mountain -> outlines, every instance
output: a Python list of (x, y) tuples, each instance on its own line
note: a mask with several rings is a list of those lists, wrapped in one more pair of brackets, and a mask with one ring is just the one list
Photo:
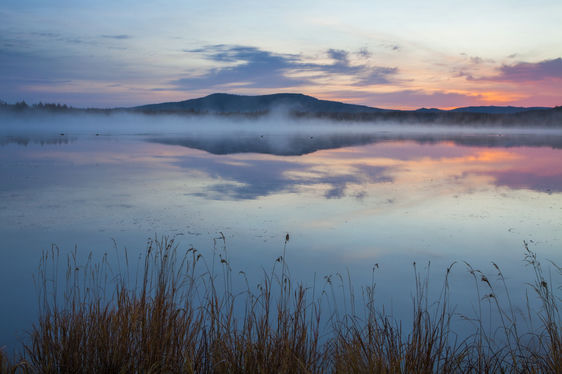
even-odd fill
[[(346, 113), (350, 114), (367, 113), (400, 112), (396, 110), (383, 109), (361, 105), (349, 104), (335, 101), (321, 100), (307, 95), (292, 93), (285, 93), (266, 95), (249, 96), (220, 93), (216, 93), (204, 97), (177, 102), (169, 102), (139, 106), (130, 109), (148, 112), (185, 112), (208, 113), (262, 113), (280, 108), (291, 111), (310, 113), (342, 114)], [(491, 114), (514, 114), (528, 111), (547, 110), (552, 108), (544, 107), (483, 106), (470, 106), (446, 110), (431, 108), (422, 108), (412, 111), (418, 113), (440, 113), (449, 112)]]
[(452, 112), (466, 112), (475, 113), (498, 114), (511, 114), (523, 112), (528, 111), (553, 109), (549, 107), (524, 107), (502, 106), (470, 106), (468, 107), (463, 107), (450, 110)]
[[(93, 108), (88, 111), (139, 111), (151, 113), (170, 112), (179, 113), (186, 112), (203, 114), (207, 113), (220, 114), (263, 114), (279, 108), (283, 110), (299, 113), (335, 115), (371, 115), (375, 114), (407, 116), (413, 114), (431, 117), (436, 115), (448, 113), (483, 115), (511, 115), (529, 112), (543, 116), (547, 111), (557, 110), (561, 108), (539, 107), (485, 106), (475, 106), (461, 107), (449, 110), (433, 108), (422, 108), (415, 110), (404, 110), (384, 109), (362, 105), (350, 104), (336, 101), (322, 100), (302, 94), (292, 93), (281, 93), (277, 94), (249, 96), (220, 93), (216, 93), (204, 97), (176, 102), (168, 102), (138, 106), (129, 108), (97, 109)], [(28, 110), (73, 111), (82, 110), (59, 104), (38, 104), (28, 105), (24, 101), (14, 104), (9, 104), (4, 101), (0, 100), (0, 110)]]
[(422, 113), (434, 113), (445, 112), (445, 111), (440, 109), (434, 108), (426, 108), (425, 107), (415, 110), (415, 112)]
[(177, 102), (170, 102), (126, 108), (100, 109), (79, 109), (57, 104), (37, 104), (29, 105), (24, 102), (14, 104), (0, 103), (0, 114), (13, 112), (34, 113), (50, 112), (65, 113), (77, 113), (81, 112), (96, 113), (140, 112), (144, 114), (176, 114), (199, 115), (212, 114), (229, 116), (234, 115), (256, 118), (277, 110), (288, 112), (294, 118), (328, 119), (338, 121), (369, 122), (385, 122), (419, 124), (461, 125), (488, 126), (541, 126), (562, 128), (562, 106), (551, 108), (544, 107), (474, 106), (445, 110), (433, 108), (423, 108), (416, 110), (392, 110), (318, 99), (307, 95), (290, 93), (250, 96), (216, 93), (205, 97)]
[(292, 111), (306, 112), (339, 113), (366, 113), (383, 112), (387, 110), (360, 105), (348, 104), (336, 101), (320, 100), (313, 97), (301, 94), (285, 93), (268, 95), (250, 96), (237, 95), (221, 93), (216, 93), (205, 97), (177, 102), (169, 102), (139, 106), (131, 109), (152, 112), (170, 112), (182, 111), (216, 113), (255, 113), (266, 112), (280, 108)]
[(497, 114), (513, 114), (530, 111), (545, 110), (553, 109), (549, 107), (525, 107), (503, 106), (469, 106), (467, 107), (461, 107), (453, 109), (447, 110), (440, 109), (434, 108), (422, 108), (415, 110), (415, 112), (422, 113), (442, 113), (446, 112), (465, 113)]

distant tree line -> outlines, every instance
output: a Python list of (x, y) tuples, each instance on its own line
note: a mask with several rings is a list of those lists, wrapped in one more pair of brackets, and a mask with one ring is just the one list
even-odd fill
[[(378, 122), (413, 124), (462, 125), (507, 126), (530, 125), (554, 127), (562, 127), (562, 105), (551, 109), (529, 110), (510, 114), (450, 111), (411, 111), (389, 110), (377, 112), (333, 112), (301, 111), (295, 110), (289, 111), (289, 115), (294, 118), (305, 119), (326, 119), (336, 121), (363, 122), (369, 123)], [(23, 112), (92, 113), (108, 114), (115, 113), (140, 113), (150, 115), (169, 114), (195, 116), (215, 115), (223, 117), (240, 117), (256, 119), (270, 114), (270, 110), (266, 110), (247, 112), (243, 111), (223, 112), (189, 109), (151, 109), (129, 108), (102, 109), (90, 108), (84, 109), (74, 108), (65, 104), (51, 103), (41, 103), (29, 105), (24, 101), (9, 104), (0, 99), (0, 111)]]
[(420, 124), (459, 125), (488, 125), (506, 126), (529, 125), (556, 127), (562, 127), (562, 105), (551, 109), (537, 110), (531, 110), (515, 113), (506, 114), (490, 113), (440, 111), (436, 112), (414, 111), (392, 111), (352, 113), (314, 112), (294, 111), (290, 114), (296, 118), (328, 119), (338, 121), (369, 122), (383, 122)]
[(75, 108), (66, 104), (54, 103), (44, 103), (40, 102), (35, 104), (29, 104), (22, 100), (13, 104), (10, 104), (0, 99), (0, 111), (9, 112), (22, 112), (31, 113), (38, 112), (36, 113), (45, 112), (70, 113), (79, 113), (83, 112), (92, 113), (104, 113), (108, 114), (114, 112), (122, 110), (119, 109), (108, 109), (86, 108), (87, 109), (79, 108)]
[(0, 107), (5, 110), (23, 111), (28, 110), (39, 110), (58, 111), (62, 111), (77, 110), (65, 104), (53, 103), (45, 103), (39, 102), (41, 103), (29, 105), (23, 100), (14, 104), (9, 104), (4, 101), (0, 100)]

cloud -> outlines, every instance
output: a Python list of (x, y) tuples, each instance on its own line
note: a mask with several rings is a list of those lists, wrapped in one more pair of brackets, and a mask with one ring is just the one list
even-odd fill
[(474, 57), (470, 57), (470, 62), (474, 64), (479, 64), (483, 62), (483, 59), (482, 58), (477, 56), (472, 56)]
[(28, 102), (58, 102), (76, 106), (102, 106), (106, 107), (138, 104), (140, 92), (133, 92), (129, 95), (123, 94), (123, 90), (117, 92), (115, 88), (109, 88), (108, 84), (118, 83), (125, 85), (129, 82), (135, 82), (147, 76), (147, 70), (139, 71), (138, 67), (126, 65), (104, 55), (94, 55), (68, 52), (65, 56), (47, 51), (30, 50), (20, 51), (0, 48), (0, 98), (10, 102), (24, 100)]
[(33, 32), (32, 35), (36, 35), (41, 37), (50, 38), (59, 38), (62, 36), (58, 33), (50, 32)]
[(362, 48), (361, 47), (357, 53), (360, 57), (365, 58), (370, 58), (372, 55), (370, 51), (365, 47)]
[(536, 63), (520, 62), (513, 65), (504, 65), (499, 68), (499, 73), (493, 76), (476, 78), (470, 75), (467, 75), (467, 80), (480, 81), (514, 82), (525, 82), (538, 81), (548, 79), (562, 79), (562, 57), (550, 60), (546, 60)]
[(112, 35), (107, 35), (105, 34), (100, 36), (103, 38), (114, 39), (121, 40), (125, 39), (129, 39), (132, 37), (129, 35), (124, 34)]
[(202, 49), (190, 50), (185, 52), (203, 54), (205, 59), (218, 62), (236, 63), (232, 66), (213, 68), (201, 76), (184, 78), (172, 81), (171, 84), (181, 89), (202, 89), (235, 83), (241, 86), (255, 88), (277, 88), (294, 86), (306, 83), (306, 80), (287, 77), (286, 73), (298, 65), (298, 61), (296, 56), (284, 54), (276, 54), (268, 51), (264, 51), (254, 47), (238, 46), (214, 45)]
[(353, 99), (359, 102), (364, 102), (376, 107), (396, 108), (401, 107), (419, 108), (424, 107), (434, 107), (443, 108), (468, 106), (481, 104), (482, 97), (479, 95), (467, 95), (459, 93), (438, 91), (432, 92), (428, 92), (421, 90), (401, 90), (390, 92), (372, 92), (366, 93), (354, 91), (340, 92), (333, 92), (334, 96), (339, 97), (344, 97), (348, 99)]
[(353, 85), (360, 86), (367, 85), (386, 84), (391, 83), (390, 77), (394, 75), (398, 72), (398, 68), (378, 67), (374, 67), (364, 76), (356, 83)]
[(336, 64), (341, 65), (349, 65), (349, 62), (348, 57), (349, 53), (347, 51), (343, 50), (329, 49), (327, 52), (328, 56), (333, 59), (336, 60)]
[[(39, 39), (44, 39), (49, 40), (48, 43), (53, 42), (53, 41), (58, 42), (74, 44), (88, 44), (92, 45), (96, 43), (95, 42), (86, 38), (54, 32), (44, 31), (46, 32), (33, 32), (29, 34)], [(26, 42), (31, 45), (30, 41), (20, 37), (18, 41)]]
[(4, 81), (20, 82), (20, 86), (27, 86), (41, 81), (82, 80), (112, 82), (137, 79), (142, 75), (132, 69), (124, 69), (122, 64), (115, 60), (107, 59), (102, 56), (92, 56), (85, 54), (70, 54), (66, 56), (53, 55), (39, 51), (26, 51), (22, 52), (16, 51), (0, 50), (0, 87)]
[(327, 49), (326, 56), (333, 61), (329, 63), (318, 63), (304, 62), (302, 56), (297, 54), (284, 54), (263, 50), (252, 46), (226, 45), (221, 44), (183, 51), (189, 53), (201, 54), (204, 59), (217, 63), (226, 63), (230, 65), (213, 67), (202, 75), (174, 80), (169, 83), (180, 89), (190, 90), (211, 88), (219, 86), (227, 87), (264, 88), (275, 88), (279, 89), (304, 85), (314, 85), (317, 77), (336, 76), (351, 76), (355, 81), (354, 85), (366, 85), (388, 83), (391, 76), (397, 73), (397, 68), (372, 66), (365, 64), (353, 65), (350, 61), (350, 55), (348, 51), (336, 49)]

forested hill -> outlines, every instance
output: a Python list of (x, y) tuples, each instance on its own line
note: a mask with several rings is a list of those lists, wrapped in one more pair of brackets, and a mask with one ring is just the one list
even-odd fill
[(215, 93), (205, 97), (176, 102), (169, 102), (157, 104), (151, 104), (132, 108), (132, 109), (144, 111), (182, 111), (216, 113), (251, 113), (268, 112), (276, 109), (292, 111), (320, 113), (369, 113), (386, 111), (387, 110), (360, 105), (348, 104), (336, 101), (320, 100), (313, 97), (301, 94), (285, 93), (268, 95), (248, 96), (219, 93)]
[(213, 94), (205, 97), (176, 102), (170, 102), (125, 108), (98, 109), (94, 108), (84, 109), (73, 108), (66, 105), (41, 103), (30, 105), (24, 102), (9, 104), (0, 100), (0, 113), (41, 113), (45, 112), (68, 113), (103, 113), (107, 114), (127, 112), (148, 114), (207, 115), (259, 117), (273, 113), (285, 113), (294, 118), (305, 118), (328, 119), (338, 121), (379, 122), (394, 122), (416, 124), (469, 125), (533, 126), (562, 127), (562, 106), (552, 108), (542, 107), (484, 106), (464, 107), (448, 110), (422, 108), (417, 110), (392, 110), (318, 99), (307, 95), (282, 93), (270, 95), (249, 96), (226, 94)]

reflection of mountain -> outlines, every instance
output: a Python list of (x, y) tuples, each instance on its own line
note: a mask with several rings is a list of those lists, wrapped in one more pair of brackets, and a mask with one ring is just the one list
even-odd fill
[(29, 144), (51, 145), (68, 144), (73, 142), (76, 138), (63, 135), (53, 136), (48, 136), (34, 135), (30, 136), (22, 135), (18, 135), (16, 136), (0, 136), (0, 146), (11, 144), (16, 144), (26, 146)]
[(212, 135), (195, 136), (187, 137), (183, 136), (177, 137), (152, 137), (150, 141), (163, 144), (177, 145), (206, 151), (213, 154), (221, 155), (241, 153), (254, 153), (269, 154), (283, 156), (292, 156), (308, 154), (323, 149), (335, 149), (349, 146), (364, 145), (374, 143), (378, 140), (377, 136), (361, 134), (359, 135), (346, 135), (336, 134), (326, 135), (322, 134), (312, 135), (295, 134), (287, 135), (244, 135), (242, 136), (234, 134), (214, 134)]
[(377, 133), (337, 134), (317, 133), (313, 134), (257, 135), (241, 135), (233, 133), (223, 133), (223, 134), (183, 136), (171, 137), (151, 137), (150, 141), (163, 144), (177, 145), (206, 151), (213, 154), (258, 153), (287, 156), (296, 155), (302, 155), (325, 149), (332, 149), (370, 144), (386, 141), (412, 141), (422, 144), (430, 144), (447, 141), (460, 145), (490, 147), (514, 147), (518, 146), (562, 148), (562, 135), (498, 134), (415, 134)]

